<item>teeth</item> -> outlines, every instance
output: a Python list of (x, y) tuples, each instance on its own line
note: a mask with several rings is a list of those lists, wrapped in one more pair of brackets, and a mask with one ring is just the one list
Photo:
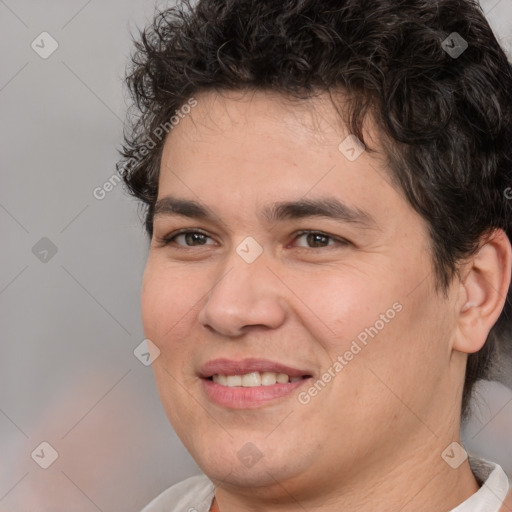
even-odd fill
[(243, 375), (214, 375), (212, 378), (215, 383), (229, 387), (251, 387), (275, 385), (277, 383), (282, 383), (295, 382), (302, 379), (299, 377), (290, 378), (287, 374), (271, 372), (253, 372)]
[(241, 385), (244, 387), (251, 387), (260, 386), (261, 384), (261, 375), (257, 372), (251, 372), (253, 373), (246, 374), (242, 376), (241, 381)]
[(277, 374), (273, 372), (265, 372), (261, 374), (261, 383), (263, 386), (272, 385), (276, 384), (277, 380)]
[(278, 374), (277, 375), (277, 383), (288, 383), (289, 381), (289, 376), (286, 374), (280, 373)]
[(229, 387), (234, 387), (241, 386), (242, 384), (242, 376), (238, 375), (230, 375), (226, 377), (226, 385)]
[(221, 385), (227, 386), (227, 377), (224, 375), (217, 375), (213, 377), (213, 380), (217, 383)]

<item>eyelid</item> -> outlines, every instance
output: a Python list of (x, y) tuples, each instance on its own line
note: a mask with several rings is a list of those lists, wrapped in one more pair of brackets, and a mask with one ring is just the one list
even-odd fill
[[(205, 236), (208, 238), (213, 239), (208, 233), (199, 228), (183, 228), (175, 231), (169, 234), (161, 236), (155, 236), (155, 239), (160, 247), (166, 246), (172, 243), (177, 236), (184, 234), (193, 233), (197, 233)], [(180, 245), (179, 247), (188, 248), (192, 249), (194, 246)], [(200, 246), (196, 246), (194, 247), (202, 247)]]
[[(169, 246), (179, 235), (191, 233), (195, 233), (203, 235), (208, 238), (213, 240), (213, 238), (206, 232), (199, 228), (182, 228), (162, 237), (156, 236), (155, 238), (160, 247)], [(344, 238), (333, 235), (319, 230), (310, 229), (308, 230), (303, 230), (297, 231), (292, 234), (292, 243), (300, 237), (304, 235), (319, 235), (327, 238), (344, 246), (352, 243)], [(320, 249), (330, 247), (335, 244), (328, 244), (327, 246), (321, 247), (305, 247), (297, 246), (298, 249), (304, 250), (313, 250), (317, 251)], [(213, 245), (211, 244), (204, 244), (196, 246), (179, 245), (179, 247), (190, 249), (196, 247), (203, 247), (203, 245)]]
[[(334, 241), (343, 246), (345, 245), (349, 245), (351, 242), (344, 238), (320, 231), (312, 229), (313, 230), (303, 230), (293, 233), (293, 241), (300, 237), (304, 235), (310, 235), (310, 234), (322, 236)], [(319, 248), (311, 247), (298, 247), (301, 249), (312, 249), (314, 250)], [(328, 245), (320, 248), (324, 248), (330, 247), (333, 245)]]

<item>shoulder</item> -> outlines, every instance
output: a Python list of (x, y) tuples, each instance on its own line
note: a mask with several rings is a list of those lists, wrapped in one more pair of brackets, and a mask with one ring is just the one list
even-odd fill
[(175, 509), (183, 512), (208, 512), (212, 502), (214, 494), (214, 487), (212, 482), (204, 475), (200, 475), (191, 477), (176, 484), (164, 491), (145, 507), (141, 512), (173, 512)]

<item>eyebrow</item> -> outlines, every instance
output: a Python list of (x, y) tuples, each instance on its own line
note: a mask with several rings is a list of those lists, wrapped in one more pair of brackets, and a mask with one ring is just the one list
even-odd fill
[[(276, 202), (264, 208), (261, 213), (261, 217), (270, 223), (291, 219), (301, 219), (311, 217), (324, 217), (347, 223), (356, 224), (361, 227), (377, 229), (377, 222), (368, 212), (355, 207), (351, 207), (335, 198), (331, 197), (316, 199), (301, 199), (293, 201)], [(196, 219), (213, 221), (218, 217), (198, 201), (177, 198), (172, 196), (165, 196), (155, 203), (153, 213), (155, 217), (161, 215), (168, 216), (177, 215)]]

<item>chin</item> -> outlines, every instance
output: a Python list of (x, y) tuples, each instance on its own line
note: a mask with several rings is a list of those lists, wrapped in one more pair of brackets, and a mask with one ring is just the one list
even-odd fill
[(203, 472), (215, 483), (225, 485), (246, 488), (271, 487), (285, 481), (297, 478), (307, 470), (306, 456), (301, 455), (295, 446), (285, 451), (283, 446), (278, 450), (267, 441), (265, 445), (264, 435), (261, 440), (252, 442), (245, 440), (251, 436), (244, 435), (242, 441), (240, 436), (233, 436), (228, 443), (222, 444), (215, 440), (202, 437), (203, 441), (191, 447), (185, 445), (187, 449)]

